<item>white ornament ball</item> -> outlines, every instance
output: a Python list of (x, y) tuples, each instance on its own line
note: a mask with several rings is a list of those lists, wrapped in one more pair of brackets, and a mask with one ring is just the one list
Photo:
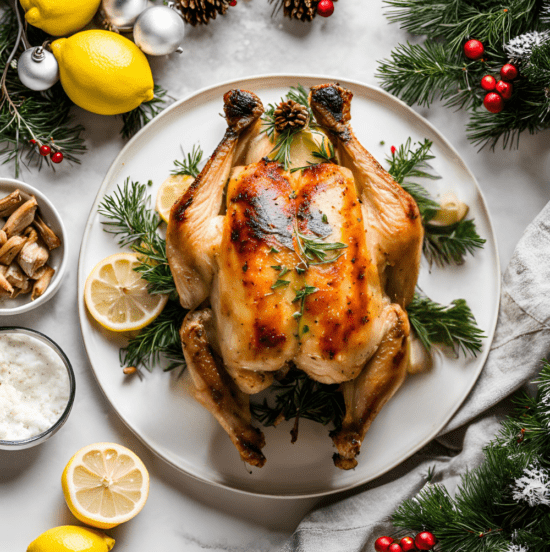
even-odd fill
[(59, 79), (59, 66), (57, 61), (53, 54), (40, 46), (27, 49), (23, 52), (18, 60), (17, 65), (19, 79), (27, 88), (37, 91), (43, 91), (52, 87)]
[(178, 49), (183, 39), (185, 30), (182, 18), (173, 10), (168, 6), (151, 6), (141, 13), (136, 22), (133, 29), (134, 41), (139, 48), (147, 54), (158, 56), (170, 54)]
[(130, 30), (140, 13), (146, 9), (148, 4), (148, 0), (102, 0), (102, 9), (111, 25), (122, 30)]

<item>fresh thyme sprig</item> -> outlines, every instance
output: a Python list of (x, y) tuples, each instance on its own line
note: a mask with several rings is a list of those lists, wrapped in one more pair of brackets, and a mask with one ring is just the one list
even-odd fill
[(404, 144), (400, 146), (388, 160), (390, 164), (388, 171), (392, 176), (416, 201), (423, 221), (425, 232), (423, 247), (424, 254), (430, 265), (435, 264), (441, 267), (450, 264), (461, 264), (467, 254), (474, 254), (476, 250), (482, 248), (486, 240), (479, 236), (474, 222), (470, 219), (464, 219), (452, 225), (445, 226), (429, 224), (441, 206), (430, 196), (429, 192), (420, 184), (410, 180), (414, 178), (423, 178), (434, 179), (438, 177), (429, 172), (430, 167), (428, 162), (435, 157), (430, 153), (432, 142), (426, 139), (415, 148), (410, 138)]
[(182, 150), (183, 156), (183, 161), (175, 160), (174, 163), (175, 169), (171, 170), (171, 174), (176, 175), (187, 175), (196, 178), (200, 172), (199, 165), (201, 163), (203, 156), (203, 151), (199, 145), (195, 144), (189, 154)]
[(276, 382), (272, 385), (275, 392), (275, 406), (270, 406), (266, 398), (262, 403), (251, 402), (250, 406), (253, 417), (265, 426), (273, 426), (284, 420), (289, 420), (295, 418), (295, 423), (291, 433), (293, 443), (298, 438), (298, 423), (300, 418), (308, 419), (326, 425), (332, 422), (336, 428), (340, 427), (345, 409), (343, 395), (338, 389), (339, 385), (332, 385), (322, 384), (311, 379), (303, 372), (296, 370), (291, 370), (281, 382)]
[(149, 370), (163, 358), (169, 361), (166, 371), (179, 367), (185, 368), (185, 361), (182, 350), (181, 341), (179, 335), (179, 329), (187, 312), (182, 308), (177, 300), (169, 300), (162, 312), (153, 322), (141, 330), (138, 335), (130, 339), (127, 346), (120, 350), (120, 360), (121, 366), (142, 366)]
[(457, 354), (461, 351), (466, 356), (468, 352), (475, 356), (481, 350), (482, 338), (486, 337), (483, 331), (478, 327), (471, 310), (464, 299), (453, 300), (449, 306), (442, 305), (417, 292), (407, 308), (409, 320), (418, 337), (428, 352), (434, 344), (440, 344), (453, 348)]
[(144, 102), (134, 109), (121, 115), (123, 122), (123, 126), (120, 132), (123, 138), (129, 139), (163, 110), (168, 102), (167, 91), (155, 83), (154, 88), (154, 96), (152, 100)]
[(148, 282), (148, 291), (153, 294), (176, 294), (176, 289), (167, 260), (165, 240), (156, 232), (161, 220), (159, 216), (150, 206), (150, 197), (147, 193), (147, 186), (138, 182), (131, 182), (127, 178), (122, 188), (119, 186), (110, 196), (106, 196), (98, 208), (98, 213), (107, 219), (103, 223), (105, 231), (116, 236), (120, 247), (128, 246), (137, 253), (140, 263), (136, 270), (141, 273), (142, 278)]
[(338, 253), (330, 257), (327, 257), (327, 252), (342, 250), (348, 247), (346, 244), (339, 242), (326, 242), (319, 238), (304, 235), (297, 229), (295, 229), (297, 240), (301, 255), (307, 266), (325, 264), (336, 261), (344, 252)]

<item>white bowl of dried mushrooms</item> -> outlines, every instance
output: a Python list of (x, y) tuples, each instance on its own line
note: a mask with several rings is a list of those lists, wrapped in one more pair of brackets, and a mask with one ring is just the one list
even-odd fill
[(65, 272), (67, 256), (66, 234), (63, 223), (56, 209), (44, 194), (29, 185), (17, 180), (0, 178), (0, 316), (19, 314), (33, 309), (49, 300), (59, 288)]

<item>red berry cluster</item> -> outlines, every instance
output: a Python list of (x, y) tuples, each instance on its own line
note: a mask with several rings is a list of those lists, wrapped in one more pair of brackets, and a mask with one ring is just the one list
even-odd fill
[(388, 536), (383, 536), (377, 539), (374, 546), (377, 552), (406, 552), (419, 550), (422, 551), (430, 550), (436, 545), (436, 540), (433, 534), (427, 531), (419, 532), (415, 537), (408, 536), (401, 538), (399, 542), (395, 542), (394, 539)]
[[(500, 73), (501, 80), (497, 80), (493, 75), (485, 75), (481, 80), (481, 88), (487, 92), (484, 98), (484, 105), (486, 109), (492, 113), (498, 113), (503, 110), (505, 101), (511, 98), (513, 90), (513, 86), (510, 81), (514, 80), (518, 75), (518, 68), (512, 64), (508, 63), (501, 68)], [(464, 53), (469, 59), (476, 60), (481, 59), (485, 51), (483, 45), (479, 40), (471, 39), (464, 46)]]
[[(59, 151), (54, 148), (54, 149), (48, 145), (44, 144), (38, 146), (38, 151), (43, 157), (47, 157), (49, 155), (52, 162), (57, 164), (62, 162), (64, 158), (63, 153)], [(33, 146), (38, 144), (37, 140), (31, 138), (30, 142)]]

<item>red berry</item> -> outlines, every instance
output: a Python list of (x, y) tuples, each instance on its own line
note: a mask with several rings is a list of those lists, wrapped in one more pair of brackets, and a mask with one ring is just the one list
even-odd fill
[(395, 154), (397, 150), (396, 147), (392, 145), (390, 149), (392, 155), (396, 155)]
[(34, 145), (35, 144), (38, 142), (34, 139), (30, 139), (32, 140), (29, 140), (30, 144)]
[(231, 5), (232, 7), (237, 5), (237, 0), (231, 0), (229, 3), (230, 7)]
[(496, 78), (490, 75), (485, 75), (481, 80), (481, 86), (483, 89), (487, 91), (491, 91), (495, 89), (496, 85)]
[(506, 64), (501, 68), (500, 73), (502, 79), (508, 81), (514, 80), (518, 75), (518, 70), (514, 65), (507, 63), (509, 64)]
[(420, 550), (431, 550), (436, 543), (435, 537), (431, 532), (425, 531), (416, 535), (415, 539), (415, 543), (416, 547)]
[(42, 145), (39, 149), (39, 151), (40, 155), (44, 156), (48, 156), (51, 152), (51, 150), (50, 146), (46, 145)]
[(389, 546), (388, 551), (389, 552), (403, 552), (402, 549), (402, 548), (399, 544), (395, 543), (393, 543)]
[(394, 539), (388, 536), (383, 536), (378, 538), (375, 542), (374, 546), (376, 551), (379, 552), (388, 552), (389, 550), (390, 545), (394, 542)]
[(404, 552), (408, 552), (415, 549), (415, 545), (414, 540), (412, 537), (408, 536), (404, 537), (400, 540), (400, 545), (403, 551)]
[(513, 90), (513, 86), (512, 83), (501, 80), (497, 82), (496, 86), (496, 90), (503, 98), (503, 99), (507, 100), (511, 98)]
[(502, 97), (498, 93), (494, 92), (489, 92), (485, 97), (483, 102), (486, 109), (492, 113), (499, 113), (504, 107), (504, 101)]
[(61, 163), (64, 157), (62, 153), (58, 151), (59, 152), (52, 153), (51, 156), (51, 161), (54, 163)]
[(478, 40), (472, 39), (467, 41), (464, 47), (464, 53), (466, 57), (472, 60), (477, 60), (481, 58), (485, 52), (483, 44)]
[(317, 6), (317, 14), (323, 17), (329, 17), (333, 14), (334, 10), (334, 5), (332, 0), (320, 0), (320, 1)]

